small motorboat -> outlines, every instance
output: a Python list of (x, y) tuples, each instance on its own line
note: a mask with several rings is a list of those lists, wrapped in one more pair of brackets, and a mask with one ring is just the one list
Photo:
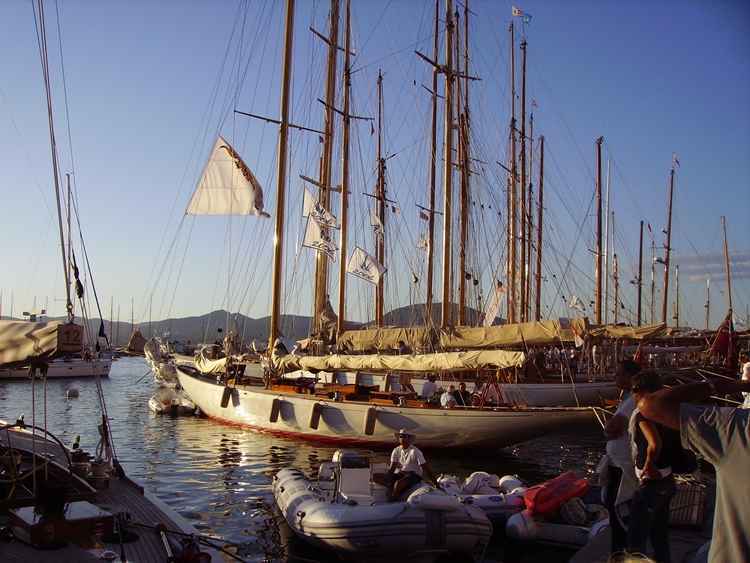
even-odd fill
[(403, 500), (388, 502), (386, 488), (373, 482), (373, 475), (387, 470), (385, 463), (371, 464), (368, 458), (355, 451), (337, 449), (330, 462), (321, 463), (316, 481), (309, 479), (298, 469), (282, 469), (273, 478), (273, 492), (276, 503), (287, 523), (297, 536), (317, 546), (330, 548), (345, 558), (363, 560), (388, 560), (430, 561), (445, 555), (477, 560), (481, 558), (492, 534), (492, 524), (481, 509), (462, 502), (455, 496), (421, 483), (405, 493)]
[(193, 415), (196, 413), (196, 406), (183, 390), (165, 387), (161, 387), (157, 391), (149, 400), (149, 409), (156, 414), (176, 416)]

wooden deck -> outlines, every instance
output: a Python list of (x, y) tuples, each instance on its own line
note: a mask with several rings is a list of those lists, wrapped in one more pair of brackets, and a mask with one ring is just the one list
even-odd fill
[[(97, 491), (91, 503), (114, 515), (122, 513), (129, 515), (129, 521), (134, 525), (128, 526), (127, 530), (138, 535), (138, 539), (123, 545), (127, 561), (148, 562), (167, 562), (167, 555), (160, 536), (153, 528), (159, 524), (170, 530), (185, 533), (197, 533), (179, 515), (171, 514), (169, 509), (149, 500), (141, 487), (127, 478), (120, 478), (112, 476), (107, 489)], [(103, 543), (87, 550), (72, 544), (60, 549), (48, 550), (36, 549), (15, 539), (9, 542), (0, 539), (0, 559), (4, 562), (24, 562), (45, 563), (101, 561), (104, 551), (112, 551), (117, 555), (116, 560), (120, 560), (121, 546), (117, 543)], [(37, 437), (36, 452), (44, 451), (55, 461), (67, 468), (67, 461), (61, 447), (55, 443), (43, 440)], [(30, 433), (12, 430), (10, 434), (13, 448), (31, 451), (32, 438)], [(6, 432), (0, 432), (0, 445), (7, 446), (8, 441)], [(213, 561), (220, 561), (216, 551), (201, 548), (211, 554)], [(179, 543), (177, 535), (168, 534), (175, 544)], [(0, 525), (5, 517), (0, 511)]]

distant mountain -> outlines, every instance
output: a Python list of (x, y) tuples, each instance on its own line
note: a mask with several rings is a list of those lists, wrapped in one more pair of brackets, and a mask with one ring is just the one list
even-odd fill
[[(169, 335), (170, 339), (194, 342), (211, 342), (221, 337), (227, 325), (227, 311), (217, 310), (203, 315), (168, 319), (134, 324), (145, 337)], [(246, 342), (254, 340), (264, 343), (268, 340), (269, 317), (254, 318), (234, 313), (230, 315), (231, 323)], [(425, 326), (426, 306), (422, 303), (397, 308), (384, 314), (384, 325), (389, 326)], [(281, 332), (290, 339), (299, 340), (308, 336), (310, 332), (311, 320), (310, 316), (294, 315), (281, 315)], [(113, 323), (104, 319), (104, 331), (115, 346), (121, 346), (126, 344), (133, 330), (131, 323), (122, 321)], [(441, 322), (441, 303), (435, 303), (432, 308), (433, 326), (439, 326)], [(97, 334), (101, 322), (99, 318), (90, 319), (88, 329), (90, 334)], [(470, 308), (468, 312), (468, 321), (472, 324), (476, 324), (481, 315), (479, 311)], [(349, 322), (347, 328), (352, 329), (372, 326), (372, 322), (368, 323)], [(452, 315), (453, 319), (458, 319), (458, 305), (452, 304)], [(497, 318), (494, 324), (501, 324), (503, 319)]]

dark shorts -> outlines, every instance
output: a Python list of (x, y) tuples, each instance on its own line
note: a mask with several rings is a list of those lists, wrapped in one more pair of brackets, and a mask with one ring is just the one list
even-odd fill
[(422, 477), (414, 472), (404, 472), (393, 475), (393, 482), (399, 481), (400, 482), (404, 482), (403, 486), (405, 487), (401, 490), (405, 491), (413, 487), (418, 484), (422, 481)]

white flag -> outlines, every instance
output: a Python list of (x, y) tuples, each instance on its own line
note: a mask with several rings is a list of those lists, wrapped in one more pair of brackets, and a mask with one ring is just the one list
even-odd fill
[(329, 211), (324, 208), (310, 191), (306, 187), (305, 189), (303, 203), (303, 217), (312, 217), (321, 227), (328, 228), (338, 228), (337, 221), (335, 217)]
[(483, 326), (487, 327), (492, 326), (498, 314), (500, 308), (502, 297), (505, 292), (505, 286), (500, 282), (496, 282), (495, 290), (487, 305), (483, 314)]
[(512, 6), (512, 17), (521, 17), (524, 15), (523, 11), (515, 6)]
[(577, 310), (581, 312), (585, 312), (586, 310), (584, 303), (576, 296), (574, 296), (576, 295), (572, 296), (569, 303), (568, 302), (568, 307)]
[(320, 225), (311, 215), (308, 219), (303, 242), (303, 246), (322, 252), (332, 261), (336, 261), (336, 255), (338, 248), (331, 238), (329, 229)]
[(381, 265), (369, 254), (364, 250), (359, 247), (355, 247), (347, 264), (347, 272), (373, 284), (378, 284), (386, 269)]
[(192, 196), (185, 213), (189, 215), (254, 215), (264, 217), (271, 217), (264, 210), (262, 187), (255, 176), (228, 142), (219, 135), (211, 152), (195, 191)]
[(382, 238), (384, 235), (384, 227), (377, 213), (374, 209), (371, 214), (371, 224), (374, 233), (377, 238)]

